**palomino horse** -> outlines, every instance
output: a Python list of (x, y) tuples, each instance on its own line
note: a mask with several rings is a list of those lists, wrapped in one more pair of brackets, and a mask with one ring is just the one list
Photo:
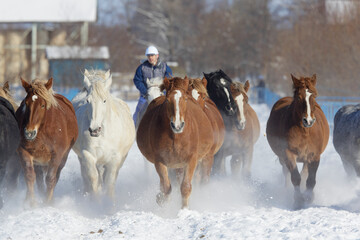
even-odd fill
[[(8, 91), (9, 89), (7, 81), (0, 90), (0, 186), (5, 175), (5, 171), (7, 163), (13, 161), (17, 161), (17, 155), (16, 151), (19, 145), (20, 141), (20, 133), (16, 119), (14, 109), (11, 103), (12, 102), (14, 103), (13, 99)], [(2, 207), (3, 201), (0, 195), (0, 208)]]
[[(312, 202), (314, 196), (313, 191), (316, 181), (316, 173), (319, 165), (321, 153), (324, 151), (329, 139), (329, 127), (325, 115), (316, 101), (317, 91), (315, 87), (316, 83), (316, 74), (311, 77), (300, 77), (299, 79), (291, 75), (293, 83), (294, 93), (294, 97), (285, 97), (277, 101), (272, 108), (267, 124), (266, 132), (268, 141), (273, 151), (279, 158), (287, 182), (289, 172), (291, 175), (291, 179), (295, 192), (294, 196), (296, 208), (302, 207), (305, 202), (309, 203)], [(301, 179), (296, 162), (303, 162), (303, 169), (302, 174), (305, 179), (307, 174), (306, 189), (304, 196), (301, 192), (300, 187)]]
[(210, 151), (207, 156), (202, 159), (199, 165), (199, 172), (202, 182), (204, 183), (208, 182), (210, 174), (211, 169), (214, 161), (214, 155), (218, 152), (222, 145), (224, 141), (225, 132), (225, 128), (222, 117), (219, 111), (213, 101), (209, 98), (206, 87), (207, 83), (205, 78), (202, 79), (198, 78), (196, 79), (190, 79), (189, 86), (189, 90), (192, 96), (199, 104), (205, 113), (208, 117), (211, 123), (213, 131), (213, 135), (214, 141)]
[(163, 80), (163, 79), (159, 77), (155, 78), (150, 78), (152, 79), (147, 78), (146, 80), (146, 83), (148, 91), (146, 97), (145, 95), (146, 101), (146, 102), (142, 107), (137, 115), (136, 126), (135, 125), (136, 129), (137, 129), (140, 122), (148, 106), (152, 100), (156, 99), (157, 97), (162, 96), (164, 95), (162, 91), (160, 89), (161, 84), (162, 86)]
[(161, 191), (157, 196), (157, 200), (158, 204), (162, 204), (168, 197), (171, 191), (171, 186), (168, 174), (168, 168), (183, 169), (183, 177), (181, 185), (182, 205), (183, 208), (188, 206), (188, 201), (192, 187), (191, 183), (195, 169), (199, 160), (207, 156), (213, 145), (212, 126), (207, 116), (199, 105), (187, 92), (189, 85), (189, 80), (186, 76), (185, 79), (176, 77), (171, 79), (164, 78), (164, 88), (166, 91), (166, 96), (161, 96), (151, 102), (140, 123), (137, 132), (137, 143), (140, 150), (147, 160), (153, 163), (160, 178), (160, 187)]
[(79, 136), (73, 148), (78, 157), (80, 162), (85, 191), (98, 196), (100, 190), (103, 184), (109, 197), (114, 201), (114, 189), (119, 170), (123, 164), (128, 153), (135, 139), (135, 129), (129, 108), (125, 102), (111, 95), (110, 90), (112, 79), (110, 74), (110, 70), (106, 72), (98, 70), (90, 72), (86, 70), (84, 76), (84, 87), (86, 94), (79, 92), (78, 94), (84, 98), (75, 95), (76, 104), (74, 104), (79, 127)]
[(60, 173), (66, 162), (68, 154), (76, 140), (78, 135), (77, 121), (73, 107), (70, 101), (63, 96), (58, 94), (54, 94), (52, 87), (53, 80), (51, 77), (48, 81), (44, 81), (36, 79), (29, 83), (21, 78), (22, 85), (27, 93), (25, 98), (16, 112), (16, 115), (20, 129), (21, 137), (21, 142), (18, 150), (25, 175), (28, 190), (27, 193), (27, 199), (34, 203), (34, 184), (36, 177), (38, 187), (40, 191), (44, 191), (44, 173), (46, 173), (47, 197), (47, 202), (52, 201), (54, 188), (60, 177)]
[(359, 148), (360, 140), (360, 104), (356, 105), (350, 105), (344, 106), (338, 110), (334, 118), (333, 144), (336, 150), (339, 154), (343, 163), (344, 168), (349, 175), (353, 175), (354, 171), (359, 178), (360, 176), (360, 146)]
[(235, 82), (230, 85), (231, 94), (237, 105), (238, 110), (236, 113), (236, 118), (232, 118), (234, 122), (233, 123), (233, 129), (231, 134), (234, 152), (231, 161), (231, 170), (234, 175), (238, 176), (241, 169), (243, 177), (249, 178), (251, 174), (251, 168), (252, 160), (253, 156), (254, 146), (259, 137), (260, 133), (260, 124), (256, 112), (252, 108), (248, 102), (248, 98), (247, 93), (250, 87), (249, 81), (245, 81), (245, 85), (239, 82)]
[(231, 156), (231, 171), (234, 176), (239, 176), (240, 170), (242, 171), (242, 177), (247, 180), (251, 174), (251, 168), (253, 149), (255, 143), (259, 137), (260, 130), (260, 126), (258, 118), (255, 112), (248, 103), (247, 91), (249, 90), (250, 86), (248, 80), (244, 85), (240, 83), (235, 83), (221, 70), (207, 74), (203, 75), (208, 79), (209, 83), (207, 87), (210, 97), (214, 101), (220, 112), (224, 121), (226, 130), (224, 143), (222, 147), (216, 155), (213, 169), (215, 174), (225, 175), (225, 159), (227, 156)]

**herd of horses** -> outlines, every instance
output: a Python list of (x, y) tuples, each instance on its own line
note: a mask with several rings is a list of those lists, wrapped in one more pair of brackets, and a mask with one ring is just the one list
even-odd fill
[[(125, 102), (113, 96), (110, 92), (112, 81), (111, 71), (85, 70), (82, 90), (70, 101), (52, 90), (53, 80), (20, 80), (26, 94), (19, 107), (11, 96), (7, 82), (0, 90), (0, 184), (5, 177), (7, 189), (16, 189), (18, 178), (22, 170), (27, 187), (26, 198), (31, 204), (35, 204), (34, 188), (35, 180), (40, 193), (45, 195), (45, 202), (52, 202), (54, 189), (71, 149), (77, 154), (80, 163), (85, 192), (97, 198), (103, 190), (114, 201), (114, 188), (119, 170), (123, 164), (135, 139), (143, 156), (154, 165), (160, 179), (160, 191), (155, 198), (160, 206), (167, 201), (172, 189), (170, 175), (173, 171), (180, 186), (183, 208), (188, 207), (193, 182), (205, 185), (213, 175), (219, 177), (226, 175), (225, 159), (229, 156), (231, 172), (235, 179), (250, 180), (254, 146), (260, 135), (260, 124), (256, 113), (249, 103), (248, 91), (250, 87), (249, 81), (242, 83), (233, 81), (221, 70), (209, 73), (200, 78), (177, 77), (161, 79), (147, 79), (148, 88), (148, 104), (135, 127), (130, 110)], [(324, 151), (329, 139), (329, 126), (324, 114), (316, 101), (316, 76), (297, 78), (291, 74), (294, 92), (293, 97), (285, 97), (277, 101), (272, 108), (266, 127), (266, 134), (269, 145), (281, 163), (286, 182), (291, 181), (294, 187), (294, 203), (296, 208), (300, 208), (314, 199), (313, 193), (320, 156)], [(343, 107), (336, 115), (334, 122), (334, 145), (341, 157), (347, 172), (355, 171), (360, 177), (360, 105)], [(303, 167), (300, 174), (297, 166), (297, 162), (303, 162)], [(306, 190), (302, 191), (300, 184), (306, 181)]]

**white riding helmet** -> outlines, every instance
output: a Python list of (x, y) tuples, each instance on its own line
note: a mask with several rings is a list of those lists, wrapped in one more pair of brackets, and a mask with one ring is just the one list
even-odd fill
[(159, 53), (156, 47), (154, 46), (149, 46), (146, 50), (145, 54), (146, 56), (151, 54), (155, 54), (155, 55), (159, 54)]

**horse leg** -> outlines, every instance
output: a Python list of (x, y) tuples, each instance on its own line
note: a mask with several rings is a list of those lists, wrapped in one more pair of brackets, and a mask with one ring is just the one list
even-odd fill
[(303, 189), (301, 190), (305, 189), (306, 185), (305, 182), (306, 184), (306, 180), (308, 177), (308, 163), (306, 162), (304, 162), (302, 170), (300, 176), (301, 174), (301, 184), (300, 189)]
[(87, 193), (91, 193), (97, 195), (100, 189), (99, 188), (99, 176), (98, 171), (96, 165), (96, 158), (91, 155), (91, 154), (87, 152), (84, 154), (84, 158), (79, 158), (81, 167), (81, 173), (83, 178), (84, 186), (84, 192)]
[[(122, 166), (126, 157), (125, 155), (121, 160), (120, 163), (110, 164), (105, 165), (104, 182), (105, 187), (108, 195), (110, 199), (114, 202), (115, 202), (115, 188), (116, 180), (118, 176), (119, 170)], [(113, 162), (115, 161), (111, 161), (109, 162)]]
[(224, 176), (226, 175), (225, 162), (224, 155), (224, 151), (222, 148), (215, 154), (214, 159), (212, 173), (212, 175), (217, 176)]
[(237, 178), (238, 177), (239, 177), (243, 162), (242, 163), (243, 158), (240, 156), (243, 154), (238, 153), (234, 153), (232, 156), (230, 161), (231, 171), (232, 176)]
[(209, 181), (212, 168), (214, 161), (214, 156), (210, 155), (211, 156), (207, 156), (201, 161), (200, 166), (201, 185), (202, 184), (207, 184)]
[(49, 203), (51, 202), (53, 198), (53, 194), (56, 183), (57, 183), (58, 177), (57, 177), (60, 164), (58, 159), (54, 158), (56, 159), (52, 159), (52, 160), (49, 164), (49, 165), (46, 177), (46, 183), (47, 187), (46, 196), (46, 202)]
[(19, 155), (21, 159), (21, 164), (24, 170), (25, 178), (27, 187), (26, 200), (30, 202), (31, 206), (35, 206), (34, 189), (34, 185), (36, 177), (36, 176), (33, 163), (33, 158), (28, 152), (24, 150), (19, 150)]
[(190, 159), (189, 163), (185, 169), (184, 178), (181, 185), (182, 204), (182, 208), (187, 208), (188, 206), (188, 200), (191, 193), (192, 187), (191, 183), (197, 164), (197, 159), (195, 158), (191, 159)]
[(243, 154), (243, 160), (242, 177), (246, 180), (250, 180), (251, 178), (251, 171), (253, 155), (253, 146), (250, 146)]
[[(0, 186), (1, 186), (4, 176), (5, 176), (6, 164), (7, 159), (6, 159), (4, 155), (3, 157), (1, 153), (0, 156)], [(3, 204), (2, 196), (0, 196), (0, 208), (2, 208)]]
[(316, 158), (316, 159), (309, 163), (308, 172), (308, 177), (306, 182), (306, 186), (305, 199), (308, 203), (311, 203), (312, 202), (314, 198), (313, 189), (316, 183), (316, 173), (319, 165), (320, 159), (320, 157)]
[(286, 150), (286, 154), (287, 158), (285, 162), (288, 169), (289, 169), (291, 177), (291, 181), (294, 187), (294, 192), (295, 208), (297, 209), (302, 207), (304, 203), (304, 200), (300, 190), (301, 177), (297, 167), (296, 160), (296, 155), (290, 151), (288, 150)]
[(284, 174), (285, 180), (285, 186), (287, 189), (290, 185), (291, 181), (290, 173), (288, 167), (287, 167), (284, 159), (279, 159), (282, 166), (283, 176)]
[(36, 176), (36, 183), (39, 191), (43, 196), (45, 193), (44, 176), (44, 170), (45, 170), (43, 166), (41, 166), (35, 165), (34, 168)]
[(20, 159), (18, 153), (15, 153), (9, 160), (6, 167), (6, 173), (5, 177), (6, 187), (8, 192), (11, 193), (16, 189), (18, 182), (19, 175), (22, 167), (21, 166)]
[(158, 161), (155, 161), (155, 167), (160, 179), (160, 192), (161, 193), (157, 194), (156, 199), (157, 203), (161, 206), (168, 200), (168, 197), (171, 191), (171, 185), (169, 180), (167, 167), (162, 163)]

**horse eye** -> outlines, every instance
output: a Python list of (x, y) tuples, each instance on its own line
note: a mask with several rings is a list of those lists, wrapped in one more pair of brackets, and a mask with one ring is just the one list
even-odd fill
[(106, 100), (104, 100), (104, 103), (106, 103)]
[(41, 105), (41, 108), (45, 108), (45, 105)]
[(86, 103), (90, 103), (89, 99), (85, 100), (88, 102)]

